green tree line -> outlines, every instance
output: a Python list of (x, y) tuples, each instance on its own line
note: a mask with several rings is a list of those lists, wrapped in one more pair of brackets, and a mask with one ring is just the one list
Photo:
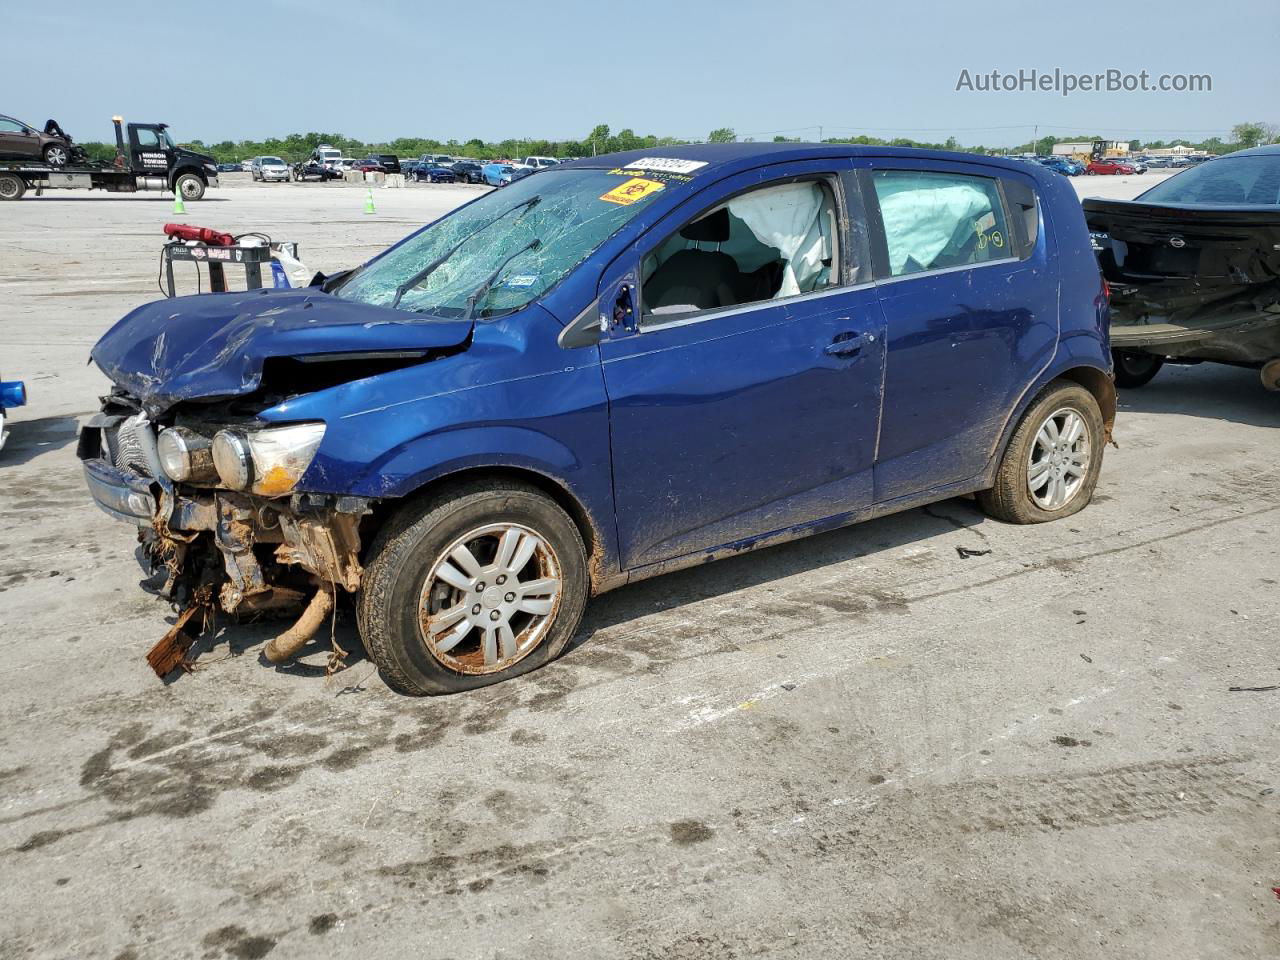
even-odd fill
[[(608, 124), (598, 124), (581, 140), (506, 139), (494, 142), (476, 138), (465, 141), (406, 137), (384, 142), (366, 142), (335, 133), (294, 133), (282, 138), (206, 143), (197, 139), (183, 145), (214, 157), (220, 163), (237, 162), (257, 156), (278, 156), (290, 163), (305, 159), (317, 145), (328, 144), (357, 159), (376, 153), (391, 153), (405, 159), (428, 153), (443, 153), (486, 160), (515, 159), (530, 155), (552, 156), (563, 159), (698, 142), (726, 143), (739, 141), (733, 128), (723, 127), (710, 131), (704, 142), (654, 135), (639, 135), (627, 127), (614, 134)], [(955, 150), (994, 154), (1029, 151), (1047, 156), (1057, 142), (1086, 141), (1106, 138), (1090, 134), (1075, 136), (1047, 136), (1033, 142), (1009, 146), (961, 145), (954, 136), (940, 142), (919, 141), (907, 138), (884, 139), (868, 136), (826, 137), (822, 142), (833, 144), (887, 145)], [(1280, 141), (1280, 126), (1260, 121), (1234, 125), (1231, 142), (1215, 137), (1197, 142), (1184, 139), (1130, 142), (1133, 149), (1155, 149), (1181, 144), (1217, 155), (1248, 147)], [(115, 144), (91, 142), (83, 144), (91, 160), (109, 160), (115, 155)], [(791, 142), (787, 137), (775, 136), (773, 142)]]

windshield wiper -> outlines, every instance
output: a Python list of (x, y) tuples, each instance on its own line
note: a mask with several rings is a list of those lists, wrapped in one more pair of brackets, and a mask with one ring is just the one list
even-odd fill
[(501, 263), (475, 291), (468, 296), (464, 313), (462, 319), (471, 320), (476, 304), (486, 298), (493, 284), (513, 259), (527, 252), (538, 249), (541, 245), (541, 239), (535, 239), (527, 245), (515, 251), (507, 257)]
[(404, 294), (419, 284), (457, 252), (460, 247), (481, 232), (512, 213), (523, 208), (531, 209), (541, 201), (541, 195), (536, 195), (513, 206), (475, 229), (463, 237), (450, 249), (407, 280), (397, 288), (391, 307), (397, 308)]

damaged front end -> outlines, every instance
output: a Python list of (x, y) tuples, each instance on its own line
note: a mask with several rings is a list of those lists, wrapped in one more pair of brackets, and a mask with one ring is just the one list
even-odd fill
[[(292, 491), (319, 439), (298, 444), (295, 427), (255, 429), (244, 422), (221, 423), (177, 415), (153, 422), (127, 394), (117, 392), (104, 399), (104, 409), (82, 428), (78, 450), (92, 498), (109, 515), (136, 524), (143, 559), (162, 582), (160, 592), (183, 608), (177, 623), (147, 657), (159, 676), (183, 665), (193, 638), (187, 626), (199, 615), (204, 628), (218, 612), (238, 617), (285, 613), (306, 607), (300, 622), (267, 645), (267, 657), (276, 663), (289, 659), (310, 639), (332, 607), (338, 589), (353, 594), (360, 586), (361, 519), (370, 513), (372, 500)], [(295, 433), (293, 446), (279, 442), (280, 434)], [(241, 472), (223, 478), (218, 469)], [(243, 489), (229, 489), (228, 480)]]
[(291, 400), (358, 383), (374, 384), (379, 376), (467, 350), (472, 323), (399, 315), (382, 308), (340, 303), (317, 289), (186, 298), (145, 305), (123, 319), (94, 346), (93, 359), (116, 385), (99, 412), (82, 427), (78, 451), (94, 502), (108, 514), (138, 527), (142, 556), (164, 580), (162, 592), (183, 608), (179, 621), (148, 658), (160, 675), (184, 664), (196, 611), (206, 626), (214, 615), (257, 616), (306, 609), (295, 628), (267, 645), (267, 658), (277, 662), (293, 656), (332, 610), (339, 590), (352, 594), (360, 588), (362, 525), (377, 501), (300, 485), (326, 434), (326, 422), (290, 422), (281, 412)]

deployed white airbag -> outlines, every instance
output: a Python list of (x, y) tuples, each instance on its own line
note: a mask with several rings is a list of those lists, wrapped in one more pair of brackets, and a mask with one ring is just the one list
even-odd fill
[(923, 173), (912, 176), (896, 173), (893, 177), (876, 179), (876, 189), (885, 229), (891, 273), (895, 276), (929, 268), (951, 241), (960, 223), (972, 223), (978, 231), (981, 218), (991, 213), (991, 200), (981, 187), (961, 182), (954, 176)]
[(811, 290), (814, 282), (824, 268), (823, 259), (828, 255), (821, 225), (821, 215), (824, 199), (823, 189), (815, 182), (800, 182), (754, 191), (728, 201), (729, 212), (745, 222), (757, 239), (766, 246), (776, 248), (786, 262), (781, 285), (775, 296), (780, 298)]

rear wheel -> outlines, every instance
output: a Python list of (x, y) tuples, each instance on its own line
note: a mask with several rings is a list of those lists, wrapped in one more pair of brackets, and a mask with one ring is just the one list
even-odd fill
[(410, 507), (386, 526), (372, 544), (357, 605), (361, 637), (387, 683), (401, 692), (416, 695), (452, 693), (488, 685), (534, 670), (558, 656), (573, 636), (582, 617), (589, 589), (585, 548), (577, 527), (561, 507), (534, 488), (511, 481), (480, 481), (457, 487), (427, 502)]
[(1154, 355), (1112, 350), (1116, 386), (1123, 388), (1132, 389), (1140, 387), (1151, 381), (1163, 366), (1163, 359)]
[(19, 177), (12, 174), (0, 174), (0, 201), (18, 200), (26, 193), (26, 183)]
[(1104, 440), (1104, 427), (1098, 403), (1090, 392), (1076, 383), (1057, 381), (1052, 383), (1021, 419), (1003, 455), (993, 488), (977, 493), (978, 503), (987, 514), (1005, 522), (1025, 524), (1056, 520), (1081, 511), (1090, 501), (1101, 468)]
[(1280, 358), (1274, 358), (1264, 364), (1260, 372), (1262, 383), (1265, 388), (1272, 391), (1280, 391)]

